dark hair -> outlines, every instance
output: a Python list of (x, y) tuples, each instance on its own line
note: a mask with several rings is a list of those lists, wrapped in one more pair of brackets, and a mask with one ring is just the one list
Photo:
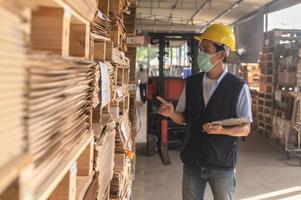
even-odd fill
[[(225, 51), (226, 52), (223, 44), (221, 45), (219, 45), (215, 43), (213, 43), (216, 49), (216, 53), (223, 51)], [(226, 56), (227, 58), (227, 55), (226, 55), (223, 61), (224, 62), (228, 61), (227, 60)]]

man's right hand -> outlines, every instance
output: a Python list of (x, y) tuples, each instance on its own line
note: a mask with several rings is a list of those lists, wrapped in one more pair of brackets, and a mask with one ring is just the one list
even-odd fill
[(157, 96), (157, 98), (161, 103), (160, 107), (157, 112), (162, 115), (166, 117), (171, 117), (172, 114), (174, 114), (174, 108), (173, 104), (172, 104), (168, 102), (164, 99), (161, 97)]

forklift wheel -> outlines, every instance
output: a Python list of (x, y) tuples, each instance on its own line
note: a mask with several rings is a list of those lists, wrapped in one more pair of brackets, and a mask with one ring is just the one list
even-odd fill
[(151, 134), (147, 134), (147, 154), (148, 156), (152, 156), (156, 154), (158, 152), (157, 143), (158, 140), (156, 136)]

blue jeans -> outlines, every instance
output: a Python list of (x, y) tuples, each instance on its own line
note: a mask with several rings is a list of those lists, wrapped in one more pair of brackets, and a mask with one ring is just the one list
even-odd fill
[(183, 173), (182, 192), (183, 200), (203, 200), (206, 186), (208, 181), (210, 186), (215, 200), (233, 200), (233, 196), (235, 188), (235, 170), (225, 171), (218, 170), (205, 168), (198, 164), (184, 164), (183, 169)]

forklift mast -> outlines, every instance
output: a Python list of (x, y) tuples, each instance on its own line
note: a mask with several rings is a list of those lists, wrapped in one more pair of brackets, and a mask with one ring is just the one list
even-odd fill
[(164, 77), (164, 57), (167, 53), (165, 51), (165, 47), (168, 47), (171, 40), (176, 40), (187, 41), (189, 48), (189, 55), (192, 68), (192, 74), (196, 74), (198, 71), (197, 63), (198, 45), (198, 41), (194, 37), (200, 35), (195, 33), (149, 33), (150, 39), (152, 45), (159, 45), (159, 53), (158, 57), (159, 61), (159, 77), (153, 78), (151, 80), (148, 89), (147, 101), (148, 105), (147, 112), (147, 149), (148, 155), (153, 155), (159, 150), (163, 164), (171, 164), (168, 153), (168, 146), (170, 143), (174, 144), (175, 142), (170, 140), (174, 138), (181, 142), (184, 135), (185, 126), (176, 124), (170, 120), (156, 113), (153, 108), (159, 106), (156, 100), (156, 96), (160, 96), (164, 98), (169, 101), (174, 101), (173, 103), (177, 102), (184, 84), (184, 80), (177, 78), (168, 78)]
[(151, 44), (154, 45), (159, 44), (159, 54), (158, 58), (159, 60), (159, 88), (158, 95), (164, 98), (164, 63), (164, 56), (166, 55), (165, 48), (169, 45), (169, 41), (172, 40), (186, 40), (190, 49), (189, 55), (191, 59), (192, 73), (192, 74), (196, 74), (198, 71), (197, 61), (198, 49), (198, 42), (195, 38), (195, 37), (201, 35), (197, 33), (149, 33)]

